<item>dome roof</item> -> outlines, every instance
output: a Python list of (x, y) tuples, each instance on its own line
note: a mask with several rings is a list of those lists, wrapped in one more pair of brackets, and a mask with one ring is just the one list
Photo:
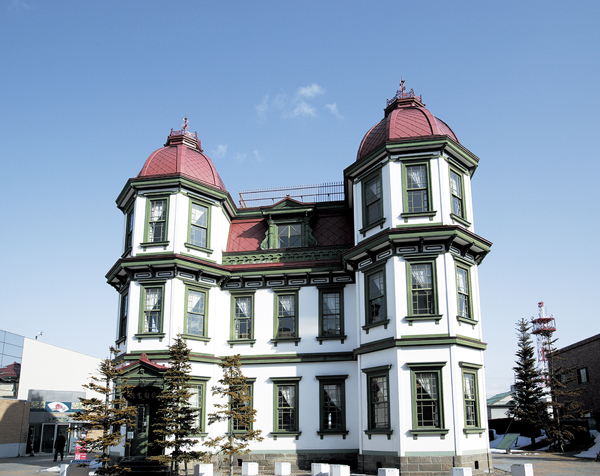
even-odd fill
[(187, 121), (186, 119), (183, 130), (177, 131), (172, 130), (164, 147), (155, 151), (149, 156), (137, 177), (151, 177), (180, 175), (216, 188), (226, 192), (226, 188), (209, 157), (204, 154), (196, 133), (187, 132)]
[(361, 159), (385, 143), (392, 141), (401, 141), (419, 137), (442, 136), (447, 136), (459, 143), (458, 139), (450, 127), (443, 121), (433, 116), (421, 101), (421, 97), (415, 95), (413, 90), (405, 93), (403, 82), (401, 82), (401, 88), (392, 100), (388, 100), (388, 105), (385, 111), (385, 117), (365, 134), (357, 153), (357, 160)]

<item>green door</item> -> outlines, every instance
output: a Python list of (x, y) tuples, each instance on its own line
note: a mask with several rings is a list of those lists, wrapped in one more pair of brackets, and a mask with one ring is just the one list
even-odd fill
[(134, 431), (134, 436), (131, 442), (131, 447), (130, 452), (131, 456), (147, 456), (148, 454), (149, 426), (150, 427), (150, 404), (136, 404), (137, 412), (137, 419)]

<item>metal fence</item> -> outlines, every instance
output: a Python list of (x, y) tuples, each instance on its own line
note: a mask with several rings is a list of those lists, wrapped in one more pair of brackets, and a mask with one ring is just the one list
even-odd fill
[(303, 203), (309, 203), (333, 201), (344, 201), (344, 189), (343, 182), (334, 182), (321, 184), (279, 187), (249, 190), (244, 190), (239, 192), (239, 202), (240, 208), (245, 208), (265, 206), (270, 206), (288, 197)]

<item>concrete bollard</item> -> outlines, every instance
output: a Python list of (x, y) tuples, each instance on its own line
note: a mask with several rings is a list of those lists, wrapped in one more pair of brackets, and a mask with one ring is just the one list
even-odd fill
[(511, 466), (511, 475), (514, 476), (534, 476), (533, 468), (533, 464), (514, 464), (512, 465)]
[(395, 468), (379, 468), (378, 471), (378, 476), (399, 476), (399, 469)]
[(199, 464), (194, 466), (194, 471), (193, 475), (196, 476), (213, 476), (213, 464)]
[(330, 476), (350, 476), (350, 467), (347, 465), (331, 464), (330, 467)]
[(242, 476), (257, 476), (259, 471), (259, 464), (256, 462), (242, 462)]
[(330, 472), (330, 465), (325, 463), (312, 463), (311, 466), (311, 475), (314, 476), (329, 476)]
[(278, 476), (290, 476), (291, 474), (291, 463), (287, 462), (276, 462), (275, 465), (275, 475)]
[(472, 468), (468, 467), (452, 467), (450, 471), (450, 476), (472, 476)]

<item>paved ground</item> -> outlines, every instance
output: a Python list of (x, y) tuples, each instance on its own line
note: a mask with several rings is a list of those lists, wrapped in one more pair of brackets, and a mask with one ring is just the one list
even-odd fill
[[(510, 475), (511, 464), (533, 464), (534, 476), (560, 476), (583, 475), (600, 475), (600, 463), (589, 459), (576, 458), (569, 454), (562, 455), (543, 453), (521, 455), (517, 454), (508, 455), (500, 454), (493, 454), (493, 463), (495, 469), (507, 471)], [(54, 462), (51, 454), (40, 454), (33, 457), (9, 458), (0, 459), (0, 476), (22, 476), (35, 475), (39, 476), (48, 475), (57, 475), (59, 471), (58, 462)], [(310, 475), (310, 472), (294, 472), (294, 476), (301, 476)], [(72, 459), (65, 457), (65, 463)], [(221, 474), (215, 471), (215, 476)]]

